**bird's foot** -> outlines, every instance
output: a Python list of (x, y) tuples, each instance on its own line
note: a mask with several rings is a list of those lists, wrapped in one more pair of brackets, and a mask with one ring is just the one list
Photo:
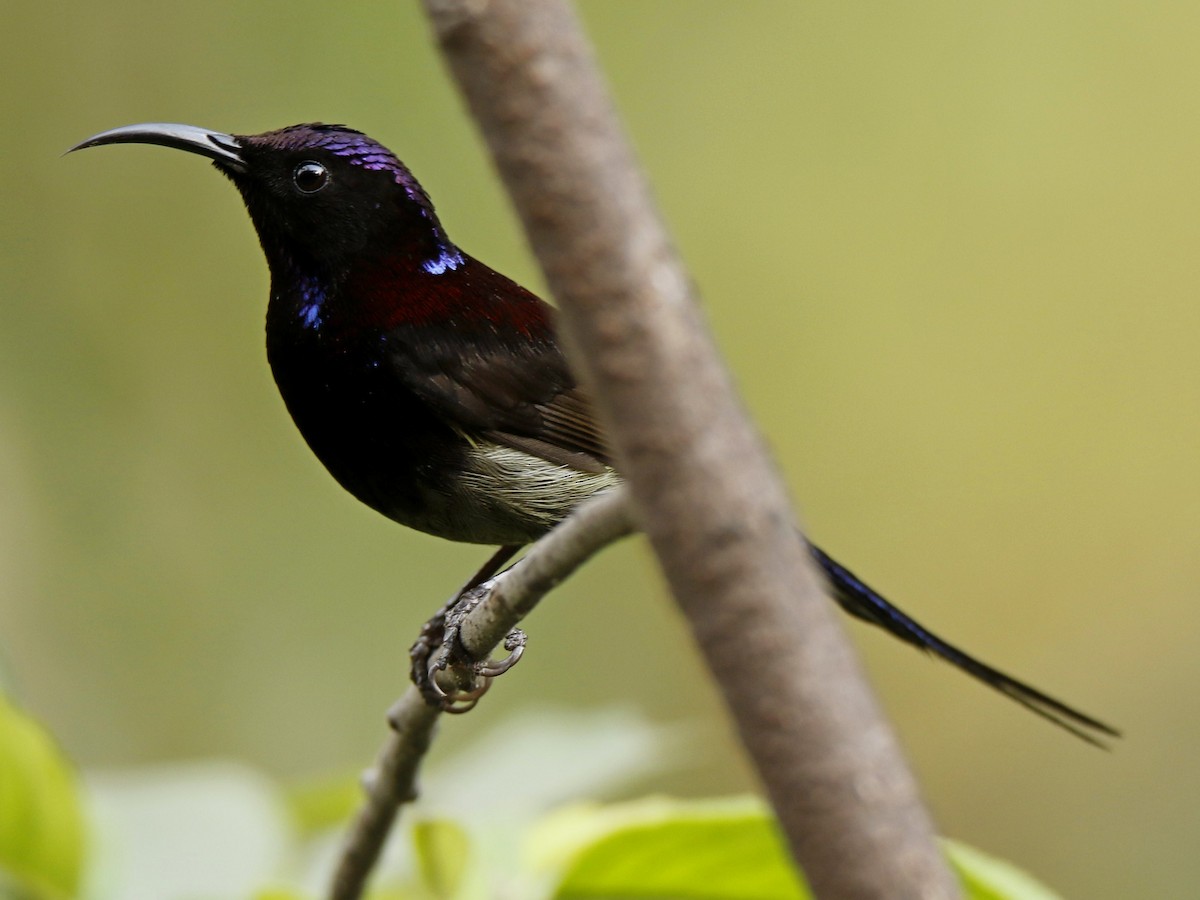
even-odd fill
[(503, 646), (509, 655), (502, 659), (474, 660), (460, 640), (462, 622), (487, 594), (489, 586), (487, 582), (459, 593), (423, 626), (419, 637), (410, 650), (412, 680), (427, 703), (449, 713), (459, 714), (470, 711), (489, 688), (493, 678), (507, 671), (521, 659), (527, 639), (523, 630), (515, 629), (506, 636)]

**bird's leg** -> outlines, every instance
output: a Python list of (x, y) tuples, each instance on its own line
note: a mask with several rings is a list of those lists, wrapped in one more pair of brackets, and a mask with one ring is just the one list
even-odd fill
[(482, 683), (449, 695), (436, 684), (435, 677), (438, 672), (446, 669), (454, 652), (460, 649), (457, 639), (462, 620), (484, 596), (478, 589), (499, 572), (502, 568), (520, 549), (520, 545), (503, 545), (487, 561), (439, 611), (423, 625), (419, 637), (410, 649), (411, 677), (427, 703), (449, 712), (464, 712), (472, 708), (486, 690), (490, 678), (507, 670), (519, 659), (524, 645), (524, 634), (517, 629), (505, 639), (505, 648), (511, 653), (506, 659), (498, 662), (485, 661), (475, 665), (473, 674), (483, 677)]

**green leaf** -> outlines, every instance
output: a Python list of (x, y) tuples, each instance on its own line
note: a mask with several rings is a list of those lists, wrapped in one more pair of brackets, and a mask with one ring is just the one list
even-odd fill
[(278, 887), (274, 888), (265, 888), (254, 893), (253, 900), (310, 900), (309, 897), (297, 891), (284, 887)]
[(74, 772), (46, 731), (31, 718), (19, 711), (4, 697), (0, 695), (0, 868), (15, 895), (39, 898), (73, 897), (78, 889), (84, 856), (84, 829)]
[(326, 829), (340, 825), (350, 819), (363, 801), (364, 792), (360, 781), (353, 773), (304, 782), (287, 790), (287, 800), (296, 825), (302, 834), (312, 835)]
[(413, 828), (412, 838), (423, 883), (437, 900), (451, 900), (462, 887), (469, 857), (469, 839), (465, 831), (454, 822), (442, 819), (428, 819), (416, 823)]
[(562, 865), (562, 874), (553, 896), (556, 900), (666, 898), (681, 900), (804, 900), (810, 896), (796, 874), (774, 822), (760, 801), (752, 798), (684, 803), (659, 797), (602, 808), (576, 808), (551, 817), (538, 828), (533, 848), (542, 865)]
[(964, 844), (943, 838), (942, 845), (953, 867), (961, 880), (967, 900), (1062, 900), (1058, 895), (1012, 864)]
[[(546, 818), (534, 833), (529, 847), (536, 867), (558, 873), (553, 900), (647, 900), (670, 897), (680, 900), (804, 900), (810, 895), (796, 871), (768, 808), (756, 798), (736, 798), (720, 801), (675, 801), (660, 797), (605, 807), (576, 807)], [(942, 846), (962, 882), (966, 900), (1060, 900), (1059, 896), (1016, 867), (959, 842), (944, 840)]]

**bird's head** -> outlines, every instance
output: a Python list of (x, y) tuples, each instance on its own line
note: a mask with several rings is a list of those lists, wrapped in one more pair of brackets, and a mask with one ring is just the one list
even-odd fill
[(333, 273), (373, 255), (405, 258), (429, 271), (453, 268), (461, 259), (440, 225), (429, 198), (415, 178), (391, 151), (361, 132), (339, 125), (303, 124), (254, 135), (231, 135), (193, 126), (155, 123), (126, 126), (97, 134), (67, 151), (118, 143), (142, 143), (172, 147), (210, 158), (216, 167), (233, 181), (242, 195), (272, 269), (296, 263)]

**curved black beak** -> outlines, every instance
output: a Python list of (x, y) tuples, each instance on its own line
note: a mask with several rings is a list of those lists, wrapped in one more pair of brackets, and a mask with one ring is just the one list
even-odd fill
[(242, 145), (231, 135), (185, 124), (159, 123), (145, 123), (120, 127), (97, 134), (70, 148), (67, 153), (101, 145), (123, 143), (138, 143), (164, 146), (198, 154), (212, 159), (223, 167), (236, 172), (245, 172), (247, 167), (239, 152)]

